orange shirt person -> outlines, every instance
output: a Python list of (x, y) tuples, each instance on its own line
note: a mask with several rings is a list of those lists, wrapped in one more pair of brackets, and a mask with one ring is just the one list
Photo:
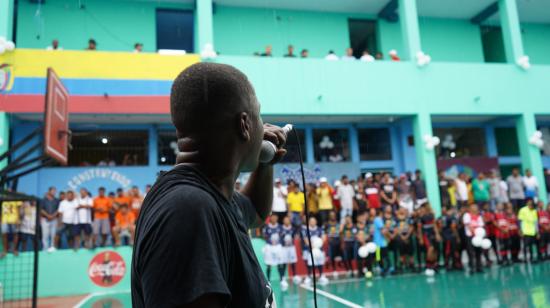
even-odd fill
[(98, 196), (93, 201), (94, 218), (93, 225), (93, 243), (96, 243), (97, 237), (100, 234), (102, 239), (100, 246), (104, 246), (106, 244), (107, 236), (110, 232), (109, 212), (110, 212), (113, 206), (112, 200), (105, 195), (105, 187), (100, 187), (98, 191)]
[(135, 223), (136, 219), (134, 213), (129, 210), (128, 206), (122, 205), (119, 210), (115, 216), (115, 225), (113, 228), (113, 233), (116, 247), (121, 245), (121, 237), (125, 236), (129, 236), (129, 244), (133, 246), (133, 242), (135, 227)]
[(123, 206), (125, 206), (128, 208), (130, 208), (132, 202), (131, 198), (125, 195), (123, 190), (122, 188), (118, 188), (116, 197), (114, 199), (114, 210), (117, 211)]

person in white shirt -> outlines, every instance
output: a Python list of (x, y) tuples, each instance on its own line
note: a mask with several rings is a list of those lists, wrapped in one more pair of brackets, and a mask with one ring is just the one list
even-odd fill
[[(62, 200), (59, 205), (58, 212), (61, 218), (62, 226), (59, 232), (59, 236), (65, 234), (70, 247), (74, 247), (74, 240), (75, 227), (77, 219), (77, 208), (79, 204), (78, 200), (76, 199), (73, 191), (70, 190), (66, 192), (66, 199)], [(56, 247), (60, 247), (57, 244)]]
[(351, 48), (347, 48), (345, 52), (347, 53), (342, 57), (342, 60), (347, 61), (353, 61), (358, 60), (354, 57), (353, 53), (353, 49)]
[(59, 41), (56, 39), (55, 38), (52, 42), (52, 44), (45, 49), (51, 51), (56, 50), (63, 50), (63, 48), (59, 46)]
[(78, 199), (78, 204), (76, 209), (77, 213), (76, 218), (76, 222), (74, 228), (74, 250), (80, 248), (81, 238), (81, 234), (84, 233), (84, 244), (86, 248), (91, 248), (91, 243), (92, 225), (91, 227), (92, 219), (92, 215), (91, 213), (93, 205), (93, 199), (89, 195), (89, 193), (86, 189), (82, 188), (80, 190), (80, 196)]
[(536, 177), (532, 175), (530, 169), (526, 169), (525, 174), (525, 175), (522, 180), (523, 181), (523, 185), (525, 189), (525, 198), (532, 198), (536, 201), (538, 197), (538, 182)]
[(346, 215), (352, 217), (353, 211), (353, 200), (355, 196), (355, 191), (353, 187), (349, 182), (348, 176), (343, 175), (341, 179), (340, 185), (338, 186), (337, 191), (336, 198), (340, 200), (341, 209), (340, 214), (341, 224), (344, 224)]
[(482, 215), (480, 215), (478, 206), (474, 203), (472, 203), (469, 208), (469, 211), (464, 214), (462, 219), (464, 226), (465, 234), (467, 238), (467, 246), (469, 267), (471, 272), (475, 271), (482, 272), (481, 255), (482, 251), (481, 247), (474, 246), (472, 241), (475, 236), (475, 229), (484, 227), (484, 223)]
[(369, 53), (366, 49), (363, 53), (363, 54), (360, 59), (360, 61), (367, 62), (374, 62), (375, 60), (375, 58), (371, 55)]
[(325, 56), (325, 60), (334, 61), (340, 60), (339, 59), (337, 55), (335, 55), (334, 51), (330, 50), (327, 56)]
[(288, 208), (286, 203), (288, 192), (286, 187), (281, 184), (281, 179), (277, 178), (275, 180), (273, 191), (273, 196), (272, 213), (278, 216), (278, 221), (283, 221), (284, 217), (288, 215)]
[(458, 177), (457, 177), (455, 181), (456, 185), (456, 195), (457, 202), (460, 207), (469, 205), (468, 204), (468, 192), (467, 177), (465, 173), (460, 173)]

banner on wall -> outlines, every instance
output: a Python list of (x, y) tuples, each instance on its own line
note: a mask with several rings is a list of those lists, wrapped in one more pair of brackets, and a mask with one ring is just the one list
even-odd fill
[(461, 158), (451, 159), (437, 160), (437, 166), (438, 170), (443, 170), (446, 176), (450, 178), (456, 178), (458, 174), (464, 172), (470, 177), (476, 177), (479, 172), (487, 173), (495, 170), (499, 170), (498, 158), (494, 157), (469, 157), (467, 158)]

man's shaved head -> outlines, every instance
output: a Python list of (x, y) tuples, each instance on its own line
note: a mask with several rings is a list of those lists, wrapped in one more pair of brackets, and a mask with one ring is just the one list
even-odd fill
[(252, 116), (256, 114), (256, 98), (254, 90), (247, 77), (239, 70), (229, 65), (213, 63), (197, 63), (182, 71), (174, 81), (171, 91), (170, 104), (172, 121), (177, 130), (178, 138), (185, 137), (192, 137), (199, 140), (214, 128), (222, 128), (233, 123), (239, 113), (245, 112)]

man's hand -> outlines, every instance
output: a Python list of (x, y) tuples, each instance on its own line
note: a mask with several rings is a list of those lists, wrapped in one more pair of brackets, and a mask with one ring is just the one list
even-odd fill
[(265, 123), (263, 129), (264, 127), (264, 140), (267, 140), (273, 143), (277, 147), (277, 151), (273, 160), (268, 164), (274, 164), (280, 161), (284, 156), (288, 152), (283, 148), (286, 143), (287, 136), (286, 135), (282, 128), (271, 124)]

